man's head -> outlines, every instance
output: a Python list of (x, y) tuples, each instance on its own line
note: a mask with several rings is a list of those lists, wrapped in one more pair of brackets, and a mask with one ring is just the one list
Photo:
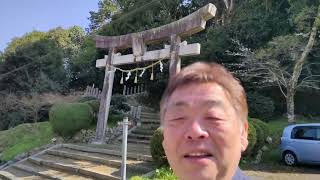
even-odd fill
[(248, 142), (247, 138), (248, 128), (247, 117), (248, 112), (246, 98), (244, 90), (240, 83), (225, 68), (220, 65), (212, 63), (195, 63), (183, 69), (170, 80), (166, 90), (162, 98), (160, 106), (161, 125), (163, 129), (164, 137), (163, 146), (170, 165), (178, 177), (183, 180), (192, 179), (231, 179), (237, 168), (242, 152), (246, 149)]

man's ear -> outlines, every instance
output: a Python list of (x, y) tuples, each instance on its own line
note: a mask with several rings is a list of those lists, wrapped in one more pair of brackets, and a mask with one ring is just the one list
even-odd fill
[(244, 152), (246, 149), (248, 145), (248, 121), (246, 121), (242, 124), (242, 128), (240, 136), (241, 144), (241, 152)]

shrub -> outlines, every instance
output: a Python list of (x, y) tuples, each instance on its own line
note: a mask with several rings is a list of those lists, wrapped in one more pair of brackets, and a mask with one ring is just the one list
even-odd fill
[(163, 167), (159, 169), (157, 169), (155, 170), (155, 174), (150, 178), (141, 177), (139, 176), (135, 176), (129, 179), (132, 180), (176, 180), (178, 179), (171, 169), (168, 167)]
[(112, 96), (110, 104), (110, 108), (111, 110), (109, 111), (113, 112), (113, 114), (126, 112), (130, 111), (130, 106), (126, 104), (127, 102), (127, 100), (125, 96), (118, 94), (116, 94)]
[(245, 152), (244, 153), (245, 156), (251, 155), (252, 153), (252, 151), (255, 145), (257, 140), (256, 129), (255, 130), (254, 126), (251, 121), (248, 121), (249, 128), (248, 131), (248, 139), (249, 143), (247, 148)]
[(270, 136), (270, 130), (268, 125), (266, 125), (268, 124), (259, 119), (254, 118), (250, 118), (251, 120), (260, 126), (263, 130), (265, 137), (264, 139), (265, 141), (267, 137)]
[(257, 123), (256, 122), (258, 121), (252, 121), (251, 119), (252, 124), (254, 127), (256, 131), (256, 143), (252, 151), (252, 154), (256, 154), (258, 150), (262, 148), (264, 144), (266, 137), (265, 139), (265, 134), (263, 128)]
[(99, 111), (100, 104), (99, 100), (92, 100), (84, 102), (87, 103), (92, 109), (94, 113), (98, 113)]
[(1, 101), (0, 106), (0, 131), (5, 130), (9, 128), (12, 128), (22, 123), (35, 122), (38, 120), (37, 117), (37, 109), (32, 106), (28, 104), (23, 102), (20, 98), (15, 95), (11, 94), (5, 94), (4, 92), (0, 92), (0, 97)]
[(88, 104), (84, 103), (62, 103), (60, 104), (56, 104), (50, 109), (49, 116), (50, 122), (52, 126), (54, 131), (64, 137), (69, 137), (73, 135), (78, 131), (82, 129), (86, 129), (89, 128), (93, 118), (93, 112), (91, 108)]
[(275, 109), (273, 101), (271, 98), (267, 97), (255, 92), (251, 93), (249, 93), (251, 92), (247, 93), (249, 110), (249, 116), (252, 117), (259, 118), (264, 120), (268, 120), (273, 116), (274, 110)]
[(118, 124), (117, 123), (123, 120), (123, 115), (121, 114), (114, 114), (110, 113), (108, 119), (108, 126), (110, 127), (114, 127)]
[(156, 169), (156, 170), (155, 174), (153, 178), (156, 179), (174, 180), (177, 180), (177, 178), (173, 171), (173, 170), (168, 167), (161, 167), (160, 169)]
[(166, 157), (165, 152), (162, 145), (163, 137), (163, 132), (161, 128), (158, 128), (154, 133), (151, 139), (150, 145), (150, 149), (152, 157), (156, 165), (160, 167), (160, 166), (167, 165), (168, 165), (168, 162)]

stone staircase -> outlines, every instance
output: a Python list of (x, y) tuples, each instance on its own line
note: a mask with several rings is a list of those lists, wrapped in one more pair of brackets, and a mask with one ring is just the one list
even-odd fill
[[(90, 144), (62, 144), (56, 145), (37, 154), (20, 161), (2, 169), (0, 169), (0, 179), (8, 180), (25, 179), (35, 180), (40, 179), (53, 179), (57, 180), (61, 179), (66, 180), (81, 179), (97, 179), (116, 180), (121, 178), (121, 171), (121, 138), (111, 144), (98, 145)], [(151, 109), (147, 108), (142, 108), (140, 125), (132, 128), (128, 133), (127, 160), (127, 177), (129, 178), (136, 175), (142, 175), (150, 172), (154, 170), (155, 166), (152, 162), (152, 158), (150, 154), (150, 147), (149, 143), (154, 132), (160, 125), (160, 121), (159, 114)]]
[[(153, 110), (152, 109), (143, 107), (142, 109), (140, 123), (142, 124), (140, 125), (135, 127), (128, 132), (128, 140), (127, 138), (128, 143), (130, 143), (140, 145), (144, 145), (149, 146), (150, 142), (150, 141), (155, 130), (159, 127), (160, 127), (160, 118), (159, 113), (158, 113)], [(122, 140), (120, 139), (119, 139), (120, 141)]]
[[(19, 162), (0, 170), (0, 179), (10, 180), (23, 179), (53, 179), (57, 180), (61, 179), (66, 180), (81, 179), (98, 179), (115, 180), (120, 179), (121, 175), (120, 169), (121, 165), (121, 144), (92, 145), (84, 144), (60, 144), (48, 149), (40, 153), (25, 159)], [(151, 156), (150, 155), (150, 149), (144, 146), (128, 143), (127, 172), (127, 177), (129, 178), (136, 175), (142, 175), (154, 170), (155, 166), (153, 165)]]

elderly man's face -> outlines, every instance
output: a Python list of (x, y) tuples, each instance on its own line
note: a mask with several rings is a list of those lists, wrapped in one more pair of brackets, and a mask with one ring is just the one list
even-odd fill
[(235, 172), (238, 166), (242, 151), (246, 149), (248, 143), (247, 138), (248, 123), (241, 123), (241, 122), (227, 95), (222, 87), (215, 83), (203, 83), (187, 85), (176, 89), (170, 97), (167, 103), (167, 109), (163, 117), (163, 127), (164, 139), (163, 144), (170, 166), (181, 180), (231, 179)]

